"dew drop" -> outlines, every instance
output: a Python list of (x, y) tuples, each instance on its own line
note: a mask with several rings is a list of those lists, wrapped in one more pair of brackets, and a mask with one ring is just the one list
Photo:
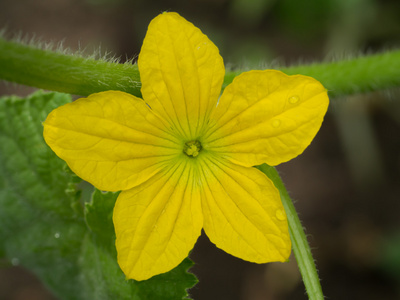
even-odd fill
[(299, 97), (297, 96), (291, 96), (288, 101), (290, 102), (288, 103), (294, 104), (298, 102), (299, 101)]
[(57, 231), (54, 235), (54, 236), (56, 239), (60, 238), (60, 233), (58, 232)]
[(281, 121), (277, 119), (275, 119), (274, 121), (273, 119), (272, 126), (275, 128), (277, 128), (281, 125)]
[(286, 215), (284, 211), (280, 209), (279, 208), (276, 212), (276, 216), (278, 220), (282, 221), (286, 220)]
[(20, 262), (18, 258), (12, 258), (11, 260), (11, 264), (14, 266), (18, 266)]

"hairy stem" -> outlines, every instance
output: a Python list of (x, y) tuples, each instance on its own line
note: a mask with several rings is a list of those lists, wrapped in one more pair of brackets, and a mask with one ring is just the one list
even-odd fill
[[(107, 90), (119, 90), (140, 96), (140, 79), (137, 64), (121, 64), (73, 55), (66, 55), (62, 53), (39, 49), (13, 41), (7, 41), (0, 38), (0, 79), (40, 88), (85, 96), (95, 92)], [(331, 96), (338, 96), (383, 89), (400, 86), (400, 50), (396, 50), (374, 55), (360, 57), (328, 63), (319, 63), (282, 68), (280, 69), (288, 74), (301, 74), (313, 77), (320, 81), (329, 91)], [(226, 72), (224, 87), (232, 82), (233, 78), (243, 71)]]
[[(400, 87), (400, 50), (396, 50), (368, 56), (362, 56), (350, 59), (336, 61), (328, 63), (315, 63), (308, 65), (303, 65), (281, 68), (280, 70), (289, 75), (300, 74), (309, 76), (319, 80), (328, 91), (330, 96), (334, 97), (354, 94), (379, 90), (396, 87)], [(224, 85), (231, 83), (233, 78), (241, 73), (240, 71), (226, 73)]]
[(294, 206), (278, 173), (275, 168), (264, 164), (265, 165), (258, 166), (257, 168), (267, 175), (273, 182), (280, 192), (282, 202), (286, 212), (288, 220), (290, 236), (291, 236), (292, 246), (297, 262), (308, 296), (310, 300), (322, 300), (324, 299), (317, 271), (306, 236)]
[(119, 64), (104, 60), (96, 60), (92, 58), (87, 58), (77, 55), (67, 55), (60, 52), (38, 49), (32, 46), (21, 44), (17, 42), (9, 41), (0, 38), (0, 79), (49, 90), (85, 96), (97, 92), (108, 90), (119, 90), (127, 92), (140, 97), (140, 79), (137, 65), (127, 64)]

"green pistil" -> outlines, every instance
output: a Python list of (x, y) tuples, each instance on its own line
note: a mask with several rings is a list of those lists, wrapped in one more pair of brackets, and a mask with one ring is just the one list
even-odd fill
[(185, 143), (183, 151), (186, 155), (193, 158), (198, 156), (202, 148), (201, 144), (199, 141), (195, 140), (196, 141), (190, 141)]

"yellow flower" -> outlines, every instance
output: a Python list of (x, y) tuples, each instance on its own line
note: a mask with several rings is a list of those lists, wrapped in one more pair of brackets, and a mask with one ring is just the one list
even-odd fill
[(143, 280), (172, 269), (186, 257), (201, 233), (202, 228), (216, 246), (235, 256), (251, 262), (262, 263), (288, 260), (291, 246), (286, 217), (278, 191), (268, 177), (252, 166), (264, 163), (275, 165), (287, 161), (303, 152), (320, 128), (328, 103), (327, 91), (318, 81), (301, 75), (289, 76), (274, 70), (246, 72), (235, 78), (219, 98), (225, 71), (223, 61), (216, 46), (196, 27), (175, 13), (164, 13), (155, 18), (150, 24), (138, 59), (143, 99), (118, 91), (101, 92), (60, 107), (51, 112), (44, 123), (44, 136), (47, 143), (60, 158), (64, 159), (76, 174), (99, 189), (109, 191), (122, 191), (117, 200), (113, 214), (119, 265), (129, 279)]

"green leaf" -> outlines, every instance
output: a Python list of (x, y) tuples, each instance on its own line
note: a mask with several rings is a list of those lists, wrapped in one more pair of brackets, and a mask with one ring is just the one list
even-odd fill
[[(114, 248), (115, 233), (112, 219), (112, 215), (114, 206), (119, 193), (107, 192), (102, 192), (96, 188), (93, 193), (91, 202), (85, 204), (85, 216), (86, 222), (88, 226), (99, 243), (108, 248)], [(112, 242), (112, 247), (109, 246)]]
[[(192, 274), (186, 272), (193, 264), (191, 260), (187, 258), (176, 268), (167, 273), (155, 276), (148, 280), (136, 283), (139, 288), (139, 292), (143, 299), (163, 299), (168, 300), (183, 299), (190, 299), (186, 291), (183, 294), (182, 286), (189, 288), (193, 287), (198, 281), (196, 277)], [(172, 295), (179, 295), (178, 299), (172, 296)]]
[(172, 271), (143, 282), (127, 280), (117, 264), (117, 254), (115, 248), (115, 237), (112, 219), (112, 211), (118, 193), (105, 193), (95, 190), (90, 203), (84, 203), (88, 188), (81, 192), (76, 187), (80, 180), (65, 167), (65, 163), (56, 156), (45, 143), (42, 136), (42, 123), (52, 109), (71, 101), (70, 96), (65, 94), (37, 92), (25, 99), (14, 97), (0, 97), (0, 255), (33, 271), (59, 299), (179, 299), (187, 296), (186, 290), (196, 284), (196, 278), (186, 270), (192, 265), (188, 259)]
[(30, 269), (40, 277), (55, 294), (59, 296), (79, 293), (79, 282), (76, 250), (80, 248), (81, 241), (85, 232), (84, 220), (76, 218), (75, 214), (70, 205), (70, 199), (64, 192), (70, 177), (62, 171), (64, 163), (53, 154), (45, 144), (42, 137), (42, 124), (49, 111), (72, 100), (68, 95), (54, 93), (48, 94), (38, 92), (26, 99), (20, 99), (16, 97), (0, 97), (0, 248), (4, 249), (5, 256), (15, 264), (20, 264)]

